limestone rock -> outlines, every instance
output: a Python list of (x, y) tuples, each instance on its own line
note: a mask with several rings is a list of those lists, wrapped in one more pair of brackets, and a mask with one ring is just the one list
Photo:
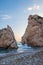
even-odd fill
[(14, 34), (10, 26), (7, 26), (7, 28), (4, 28), (0, 30), (0, 47), (3, 48), (17, 48), (17, 42), (16, 42)]
[(28, 19), (28, 24), (25, 32), (22, 38), (22, 44), (26, 43), (31, 46), (43, 46), (43, 17), (41, 17), (37, 15), (30, 15)]

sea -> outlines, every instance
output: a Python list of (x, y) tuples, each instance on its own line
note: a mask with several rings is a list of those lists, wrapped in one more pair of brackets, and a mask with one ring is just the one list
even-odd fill
[(33, 47), (29, 46), (26, 44), (22, 45), (22, 43), (18, 42), (17, 45), (18, 45), (18, 49), (0, 49), (0, 57), (2, 57), (6, 56), (10, 54), (11, 55), (12, 54), (16, 54), (26, 52), (32, 53), (42, 51), (43, 49), (43, 47)]

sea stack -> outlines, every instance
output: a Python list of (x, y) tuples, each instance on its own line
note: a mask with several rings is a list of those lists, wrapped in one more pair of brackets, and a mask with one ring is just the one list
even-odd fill
[(31, 46), (43, 46), (43, 17), (36, 15), (30, 15), (28, 18), (28, 24), (25, 32), (22, 38), (22, 44), (25, 44), (26, 43)]
[(4, 28), (0, 30), (0, 48), (6, 48), (6, 49), (10, 48), (13, 49), (11, 48), (16, 49), (19, 48), (17, 46), (17, 42), (16, 42), (14, 34), (10, 26), (8, 25), (7, 24), (7, 28)]

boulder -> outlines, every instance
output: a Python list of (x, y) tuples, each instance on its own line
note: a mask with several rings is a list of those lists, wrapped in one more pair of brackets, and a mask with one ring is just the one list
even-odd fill
[(15, 48), (13, 49), (17, 48), (17, 42), (16, 42), (14, 34), (10, 26), (7, 26), (7, 28), (4, 28), (0, 30), (0, 48), (7, 48), (5, 49), (10, 48)]
[(25, 32), (22, 38), (22, 44), (25, 44), (26, 43), (31, 46), (43, 46), (43, 17), (36, 15), (30, 15), (28, 19), (28, 24)]

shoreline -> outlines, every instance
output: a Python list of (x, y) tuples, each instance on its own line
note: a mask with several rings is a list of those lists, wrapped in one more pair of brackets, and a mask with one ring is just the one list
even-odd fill
[(6, 58), (12, 56), (21, 55), (21, 58), (23, 56), (32, 55), (38, 52), (43, 51), (43, 47), (42, 49), (31, 51), (27, 50), (20, 52), (15, 52), (11, 53), (13, 52), (7, 53), (1, 53), (0, 56), (0, 60), (4, 58)]
[[(26, 65), (26, 64), (29, 65), (29, 64), (32, 65), (33, 64), (33, 65), (36, 65), (37, 62), (42, 63), (43, 60), (43, 51), (38, 51), (39, 52), (31, 53), (29, 54), (29, 52), (22, 52), (23, 53), (13, 54), (6, 56), (1, 59), (0, 59), (0, 65)], [(41, 62), (39, 62), (41, 60)], [(41, 65), (43, 65), (43, 64), (41, 64)], [(42, 58), (40, 59), (40, 58)], [(38, 65), (38, 64), (37, 65)], [(39, 64), (40, 65), (40, 64)]]

